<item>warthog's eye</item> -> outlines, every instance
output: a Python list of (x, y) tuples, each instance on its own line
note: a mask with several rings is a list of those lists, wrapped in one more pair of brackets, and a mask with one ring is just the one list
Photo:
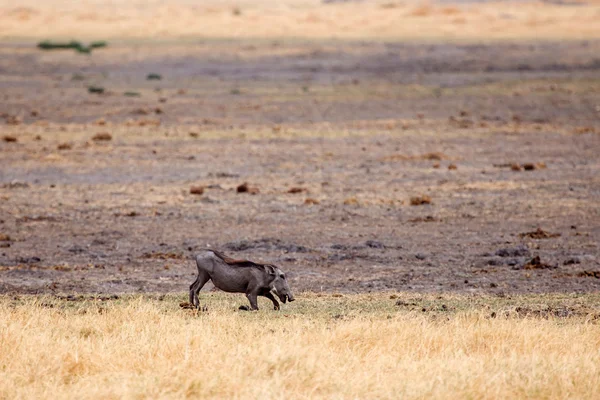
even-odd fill
[(285, 279), (285, 275), (283, 274), (282, 274), (279, 276), (283, 279)]

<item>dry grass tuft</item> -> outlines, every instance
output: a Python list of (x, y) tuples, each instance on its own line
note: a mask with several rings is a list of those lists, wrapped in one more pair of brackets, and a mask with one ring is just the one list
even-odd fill
[(119, 299), (78, 297), (60, 299), (47, 297), (0, 298), (0, 398), (186, 398), (484, 398), (594, 398), (600, 383), (600, 327), (582, 313), (539, 313), (537, 309), (586, 309), (582, 304), (597, 304), (598, 296), (551, 298), (546, 297), (506, 299), (446, 296), (441, 297), (400, 294), (358, 295), (326, 295), (304, 294), (280, 313), (265, 309), (255, 313), (234, 311), (243, 299), (239, 296), (211, 293), (200, 296), (202, 303), (208, 302), (208, 312), (180, 309), (178, 304), (184, 296), (124, 297)]

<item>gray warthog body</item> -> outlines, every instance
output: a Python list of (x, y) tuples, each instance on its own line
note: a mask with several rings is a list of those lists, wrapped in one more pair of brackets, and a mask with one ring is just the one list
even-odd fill
[(257, 296), (264, 296), (272, 301), (275, 310), (279, 310), (279, 304), (271, 292), (273, 289), (283, 303), (294, 301), (294, 297), (289, 287), (284, 273), (276, 266), (269, 264), (260, 264), (245, 260), (238, 260), (232, 259), (214, 250), (204, 250), (195, 257), (199, 274), (190, 288), (190, 302), (194, 307), (199, 307), (199, 300), (198, 295), (203, 286), (210, 280), (217, 288), (227, 292), (244, 293), (248, 299), (252, 310), (258, 310)]

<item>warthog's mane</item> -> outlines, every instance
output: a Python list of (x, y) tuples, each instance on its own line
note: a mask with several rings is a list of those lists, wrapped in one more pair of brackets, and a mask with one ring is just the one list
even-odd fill
[(218, 251), (210, 249), (213, 253), (227, 264), (232, 266), (239, 267), (252, 267), (261, 269), (265, 269), (268, 266), (274, 267), (269, 264), (262, 264), (253, 262), (248, 260), (240, 259), (234, 259), (229, 257)]

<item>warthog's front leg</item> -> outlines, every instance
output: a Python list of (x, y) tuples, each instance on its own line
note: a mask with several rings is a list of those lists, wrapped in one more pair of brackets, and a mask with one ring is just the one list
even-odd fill
[(272, 301), (272, 302), (274, 306), (274, 310), (280, 310), (280, 305), (271, 292), (267, 290), (268, 291), (262, 291), (260, 295), (265, 297)]
[(190, 290), (189, 294), (190, 302), (194, 307), (199, 308), (199, 301), (198, 294), (202, 288), (211, 277), (204, 271), (199, 273), (196, 279), (192, 285), (190, 285)]

